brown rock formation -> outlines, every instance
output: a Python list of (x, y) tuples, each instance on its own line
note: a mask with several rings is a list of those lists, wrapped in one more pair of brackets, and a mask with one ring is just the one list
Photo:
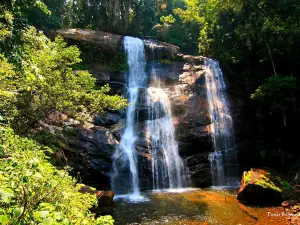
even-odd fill
[[(56, 30), (51, 32), (51, 35), (59, 35), (67, 39), (93, 44), (98, 47), (102, 50), (111, 53), (116, 53), (122, 49), (122, 42), (123, 36), (96, 30), (85, 29), (73, 28), (63, 29)], [(176, 57), (176, 55), (180, 53), (179, 51), (179, 47), (165, 42), (155, 41), (151, 41), (152, 45), (149, 42), (145, 41), (146, 52), (153, 46), (153, 42), (155, 42), (155, 47), (158, 51), (162, 52), (162, 56), (168, 58), (172, 58)]]
[(97, 46), (102, 50), (110, 52), (115, 52), (115, 53), (121, 50), (121, 44), (123, 37), (119, 35), (105, 32), (86, 29), (83, 29), (72, 28), (68, 29), (62, 29), (54, 31), (54, 34), (59, 35), (63, 37), (68, 39), (72, 39), (77, 41), (91, 43)]
[(283, 200), (283, 188), (281, 182), (281, 178), (275, 172), (264, 169), (251, 169), (250, 171), (244, 172), (241, 183), (241, 186), (238, 192), (237, 197), (238, 200), (243, 201), (254, 204), (280, 204)]

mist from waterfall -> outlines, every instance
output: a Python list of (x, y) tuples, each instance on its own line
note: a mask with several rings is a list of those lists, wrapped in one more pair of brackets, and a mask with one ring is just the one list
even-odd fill
[(226, 93), (226, 87), (223, 74), (217, 61), (210, 59), (205, 59), (204, 66), (205, 70), (207, 98), (209, 107), (209, 111), (211, 119), (211, 134), (214, 150), (214, 152), (210, 153), (209, 158), (211, 165), (211, 169), (213, 180), (213, 185), (218, 186), (233, 186), (238, 185), (238, 180), (237, 175), (238, 171), (236, 146), (235, 145), (234, 134), (232, 118), (229, 111), (229, 104)]
[(124, 37), (124, 46), (127, 57), (127, 61), (129, 69), (127, 80), (128, 90), (128, 98), (129, 104), (126, 115), (126, 126), (124, 132), (121, 137), (120, 146), (115, 152), (113, 159), (114, 172), (112, 178), (112, 184), (113, 188), (116, 193), (131, 193), (131, 199), (133, 200), (141, 198), (140, 194), (139, 181), (137, 162), (137, 158), (135, 148), (135, 143), (137, 139), (137, 135), (134, 126), (136, 116), (136, 109), (138, 98), (139, 88), (145, 87), (146, 83), (145, 64), (146, 66), (145, 58), (144, 45), (143, 41), (137, 38), (129, 37)]

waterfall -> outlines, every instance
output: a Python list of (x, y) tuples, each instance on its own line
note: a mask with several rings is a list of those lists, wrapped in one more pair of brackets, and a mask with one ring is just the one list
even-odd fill
[(164, 189), (170, 188), (171, 189), (186, 187), (187, 186), (188, 174), (184, 169), (184, 164), (178, 153), (178, 145), (175, 139), (175, 130), (172, 119), (171, 103), (170, 102), (167, 93), (163, 90), (161, 78), (156, 73), (156, 69), (154, 61), (156, 59), (155, 42), (148, 41), (151, 49), (152, 61), (150, 86), (147, 91), (148, 95), (147, 102), (149, 111), (148, 113), (149, 117), (147, 121), (147, 128), (149, 135), (151, 152), (152, 178), (153, 190)]
[(146, 80), (145, 67), (146, 63), (145, 60), (144, 45), (143, 41), (137, 38), (129, 37), (124, 37), (124, 46), (127, 57), (127, 61), (129, 68), (127, 83), (128, 87), (128, 98), (129, 104), (126, 115), (126, 125), (125, 130), (121, 138), (120, 147), (114, 152), (113, 161), (114, 173), (112, 177), (112, 185), (116, 193), (126, 193), (131, 192), (131, 198), (136, 199), (140, 198), (139, 177), (138, 178), (137, 158), (135, 148), (135, 143), (137, 139), (137, 135), (134, 127), (134, 123), (136, 116), (136, 107), (138, 98), (139, 88), (145, 87)]
[(213, 180), (213, 185), (220, 186), (232, 186), (238, 184), (237, 175), (238, 171), (236, 147), (235, 144), (233, 127), (232, 118), (229, 111), (229, 105), (226, 94), (226, 87), (223, 74), (217, 61), (210, 59), (206, 59), (204, 64), (206, 75), (206, 89), (210, 115), (212, 124), (211, 125), (211, 134), (214, 150), (214, 152), (210, 153), (209, 157), (211, 165), (211, 169)]
[[(146, 200), (140, 195), (139, 168), (143, 163), (147, 163), (142, 160), (138, 161), (136, 146), (139, 142), (144, 140), (150, 153), (150, 161), (153, 185), (152, 183), (153, 190), (164, 189), (172, 189), (186, 187), (187, 173), (184, 169), (183, 161), (181, 159), (178, 152), (178, 145), (175, 139), (175, 131), (172, 119), (171, 106), (168, 96), (161, 86), (161, 79), (156, 75), (155, 66), (152, 66), (150, 81), (151, 87), (147, 88), (149, 86), (145, 68), (146, 64), (145, 59), (145, 51), (143, 41), (137, 38), (129, 37), (124, 37), (124, 44), (129, 70), (127, 78), (128, 90), (128, 97), (129, 105), (127, 109), (125, 130), (121, 136), (120, 146), (116, 150), (113, 156), (113, 164), (112, 187), (118, 196), (129, 198), (130, 201), (135, 201)], [(147, 108), (145, 117), (137, 115), (143, 107)], [(141, 125), (142, 122), (145, 126), (143, 131), (140, 127), (139, 132), (146, 132), (142, 135), (136, 131), (136, 127)]]
[(153, 87), (148, 87), (148, 101), (150, 118), (147, 122), (147, 129), (150, 134), (152, 165), (153, 190), (170, 188), (172, 189), (186, 187), (186, 172), (185, 174), (183, 163), (178, 153), (178, 145), (175, 139), (175, 131), (172, 119), (171, 110), (171, 105), (167, 94), (161, 88)]

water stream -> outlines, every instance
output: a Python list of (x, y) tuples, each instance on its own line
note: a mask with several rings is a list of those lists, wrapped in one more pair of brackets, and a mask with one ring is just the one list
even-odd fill
[(205, 59), (205, 63), (204, 66), (206, 74), (206, 85), (207, 97), (212, 124), (211, 125), (211, 134), (214, 150), (214, 152), (210, 153), (209, 157), (211, 164), (212, 175), (213, 181), (213, 185), (218, 186), (233, 186), (238, 185), (238, 178), (237, 155), (234, 137), (234, 134), (232, 118), (229, 111), (229, 104), (226, 93), (226, 86), (224, 81), (224, 77), (218, 62), (211, 59)]
[[(153, 190), (164, 189), (173, 189), (187, 187), (187, 174), (178, 152), (178, 145), (175, 139), (175, 131), (172, 119), (171, 106), (168, 96), (161, 86), (160, 78), (156, 76), (155, 67), (152, 68), (152, 72), (147, 76), (145, 70), (145, 61), (144, 44), (142, 40), (130, 37), (125, 37), (124, 44), (129, 69), (128, 76), (128, 95), (129, 105), (126, 114), (126, 126), (121, 138), (120, 147), (115, 152), (113, 159), (113, 163), (112, 188), (117, 194), (127, 198), (131, 201), (135, 201), (144, 200), (140, 193), (139, 172), (139, 165), (144, 162), (138, 162), (136, 150), (136, 144), (140, 137), (136, 130), (138, 120), (139, 108), (138, 104), (143, 104), (143, 98), (145, 98), (145, 104), (148, 109), (148, 114), (145, 123), (145, 130), (139, 130), (139, 132), (145, 132), (151, 157), (152, 186)], [(147, 87), (149, 82), (151, 87)]]
[(114, 191), (119, 194), (130, 194), (130, 198), (132, 201), (141, 199), (140, 192), (136, 153), (135, 148), (135, 143), (137, 139), (137, 135), (134, 126), (134, 121), (137, 116), (136, 111), (139, 89), (145, 87), (146, 83), (145, 64), (146, 66), (145, 58), (144, 45), (143, 41), (137, 38), (129, 37), (124, 37), (124, 46), (127, 57), (127, 59), (129, 70), (127, 78), (128, 92), (128, 97), (129, 105), (126, 114), (126, 125), (125, 130), (121, 138), (120, 148), (116, 150), (113, 162), (114, 172), (112, 178), (112, 186)]

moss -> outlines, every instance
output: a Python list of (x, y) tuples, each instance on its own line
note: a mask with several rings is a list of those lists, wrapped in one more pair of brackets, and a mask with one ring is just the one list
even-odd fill
[(74, 65), (71, 67), (75, 70), (88, 70), (96, 65), (100, 63), (103, 67), (107, 67), (112, 69), (115, 71), (127, 71), (128, 67), (126, 58), (126, 54), (120, 50), (121, 51), (115, 52), (107, 52), (103, 51), (99, 48), (93, 44), (74, 41), (70, 41), (70, 44), (76, 44), (76, 46), (80, 49), (82, 62)]
[[(261, 174), (259, 177), (259, 178), (255, 183), (255, 184), (260, 186), (264, 188), (269, 188), (278, 192), (282, 192), (282, 191), (279, 187), (278, 188), (272, 180), (268, 178), (264, 175)], [(268, 172), (267, 174), (269, 174)]]
[(244, 176), (244, 181), (245, 183), (249, 183), (251, 181), (252, 175), (252, 173), (254, 172), (250, 171), (246, 173), (248, 174)]
[(270, 182), (262, 181), (264, 180), (259, 180), (254, 184), (261, 186), (263, 188), (269, 188), (278, 192), (282, 192), (283, 191), (274, 184), (275, 183), (268, 181)]
[(292, 190), (292, 185), (287, 181), (284, 180), (280, 182), (283, 188), (283, 190), (288, 191)]

